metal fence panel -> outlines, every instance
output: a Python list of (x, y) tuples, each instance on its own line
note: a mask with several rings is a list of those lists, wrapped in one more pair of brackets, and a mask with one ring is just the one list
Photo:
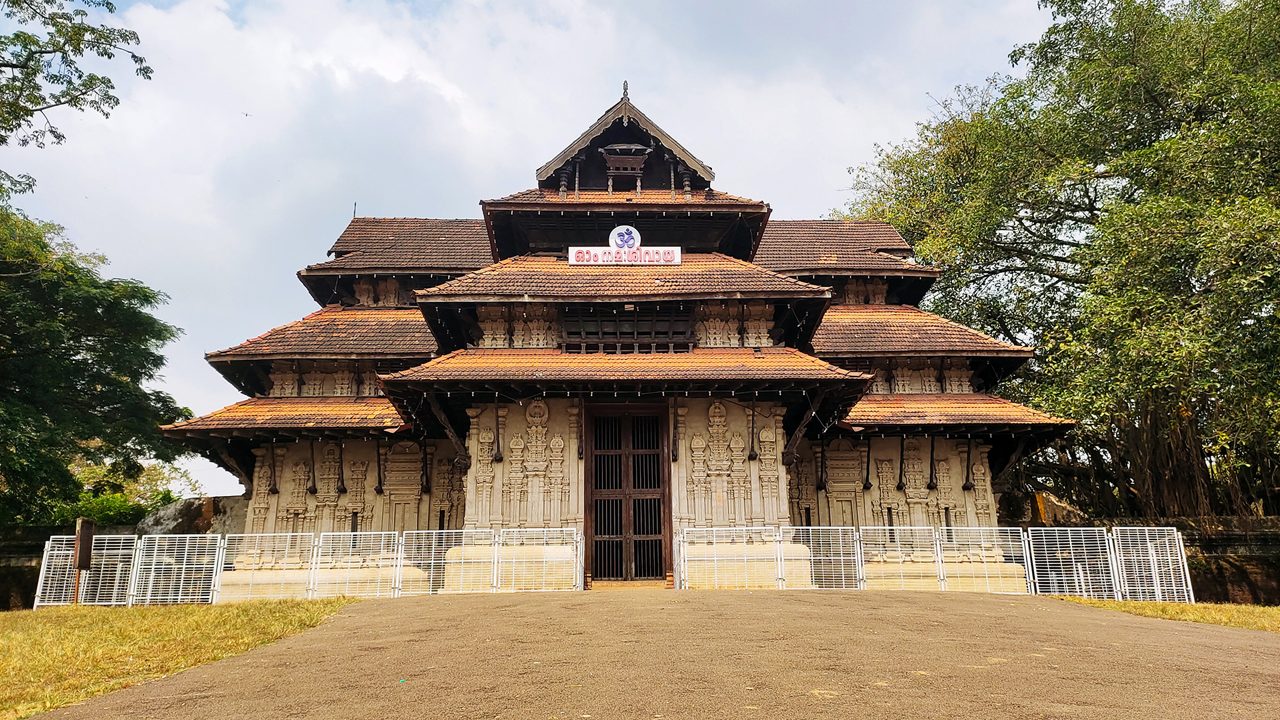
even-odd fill
[(1189, 580), (1189, 574), (1179, 532), (1173, 527), (1116, 527), (1111, 530), (1116, 554), (1116, 565), (1121, 597), (1126, 600), (1169, 602), (1195, 602)]
[(582, 538), (576, 528), (519, 528), (500, 530), (496, 547), (496, 580), (493, 587), (500, 591), (558, 591), (582, 589)]
[(128, 603), (128, 596), (138, 539), (135, 535), (98, 535), (93, 538), (91, 557), (91, 569), (81, 574), (79, 603), (90, 605), (122, 606)]
[(389, 532), (326, 532), (321, 534), (311, 568), (312, 597), (391, 597), (395, 595), (399, 560), (399, 533)]
[(928, 590), (945, 589), (945, 581), (941, 569), (934, 528), (915, 526), (900, 527), (892, 526), (868, 526), (860, 529), (862, 556), (862, 587), (868, 589)]
[(778, 555), (779, 529), (770, 527), (739, 527), (735, 528), (687, 528), (681, 531), (681, 548), (682, 568), (679, 587), (690, 589), (750, 589), (779, 587), (781, 580)]
[(1025, 594), (1031, 592), (1031, 575), (1022, 531), (1015, 527), (944, 527), (937, 530), (941, 561), (940, 565), (947, 591)]
[(75, 575), (73, 567), (74, 536), (52, 536), (45, 545), (33, 607), (64, 605), (71, 604), (73, 598)]
[(860, 540), (858, 531), (851, 527), (785, 527), (780, 529), (778, 555), (779, 575), (783, 589), (859, 589), (862, 575)]
[(1099, 599), (1117, 599), (1118, 592), (1109, 539), (1105, 528), (1047, 528), (1036, 527), (1028, 529), (1035, 587), (1037, 594), (1052, 594), (1071, 595)]
[(233, 602), (257, 599), (304, 599), (310, 596), (310, 580), (315, 541), (314, 533), (281, 533), (277, 534), (227, 534), (221, 567), (213, 599), (215, 603)]
[(130, 603), (140, 605), (194, 603), (211, 603), (220, 562), (222, 537), (215, 535), (194, 535), (144, 535), (138, 548), (130, 594)]
[(488, 529), (468, 530), (408, 531), (404, 533), (399, 586), (399, 595), (412, 595), (471, 592), (489, 592), (493, 591), (495, 533)]

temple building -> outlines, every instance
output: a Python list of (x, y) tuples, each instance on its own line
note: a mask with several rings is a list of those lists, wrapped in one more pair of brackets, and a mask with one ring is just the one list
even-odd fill
[(938, 271), (913, 261), (911, 247), (887, 223), (832, 220), (771, 220), (769, 204), (713, 189), (714, 172), (631, 103), (626, 93), (585, 132), (536, 171), (536, 187), (481, 203), (481, 219), (354, 218), (329, 250), (330, 257), (297, 273), (319, 310), (206, 358), (247, 399), (204, 416), (165, 427), (165, 433), (238, 476), (249, 498), (245, 532), (575, 527), (585, 533), (587, 579), (670, 579), (673, 534), (684, 528), (748, 526), (988, 526), (997, 524), (1001, 470), (1064, 430), (1068, 423), (990, 394), (994, 384), (1032, 357), (1032, 349), (1008, 344), (918, 308)]

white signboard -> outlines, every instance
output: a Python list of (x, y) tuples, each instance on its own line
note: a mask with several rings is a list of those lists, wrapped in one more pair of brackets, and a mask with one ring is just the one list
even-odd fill
[(568, 247), (568, 260), (570, 265), (677, 265), (681, 263), (681, 247), (641, 247), (641, 236), (638, 230), (628, 225), (620, 225), (610, 232), (609, 247)]

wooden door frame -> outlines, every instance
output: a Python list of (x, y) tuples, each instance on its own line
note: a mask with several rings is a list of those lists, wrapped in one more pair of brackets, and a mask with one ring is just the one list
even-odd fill
[(670, 409), (667, 403), (622, 403), (618, 402), (592, 403), (583, 401), (583, 452), (584, 535), (584, 587), (589, 588), (592, 578), (594, 539), (594, 422), (596, 415), (623, 414), (653, 414), (659, 418), (660, 431), (659, 464), (662, 474), (663, 526), (662, 530), (663, 568), (665, 579), (673, 577), (672, 538), (673, 526), (671, 490), (673, 472), (670, 451)]

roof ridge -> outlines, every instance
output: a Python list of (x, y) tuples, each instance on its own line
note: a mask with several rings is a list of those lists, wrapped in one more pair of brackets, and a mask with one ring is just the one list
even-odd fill
[(483, 218), (459, 218), (455, 217), (449, 218), (441, 218), (421, 216), (354, 216), (351, 221), (360, 220), (428, 220), (446, 222), (469, 222), (481, 224), (484, 222)]

